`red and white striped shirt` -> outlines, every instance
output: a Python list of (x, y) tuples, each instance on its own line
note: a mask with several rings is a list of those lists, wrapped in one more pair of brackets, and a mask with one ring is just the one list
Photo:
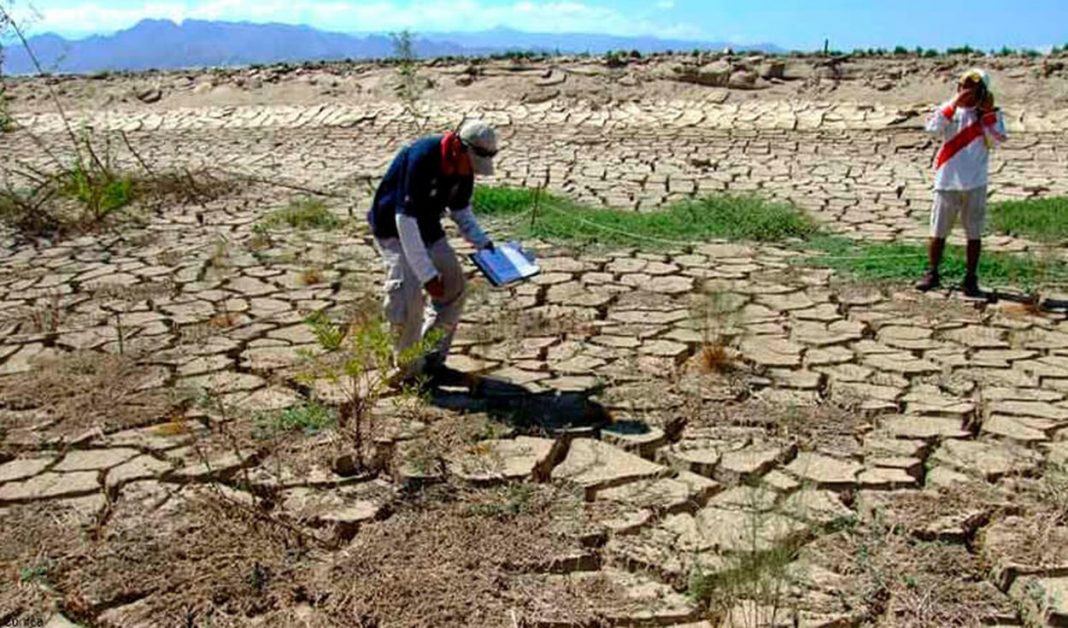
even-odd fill
[(1003, 115), (999, 109), (982, 115), (974, 108), (956, 107), (951, 101), (938, 107), (927, 120), (926, 129), (942, 136), (944, 142), (936, 157), (936, 172), (934, 189), (939, 190), (969, 190), (987, 185), (989, 161), (989, 148), (1003, 141), (1006, 137)]

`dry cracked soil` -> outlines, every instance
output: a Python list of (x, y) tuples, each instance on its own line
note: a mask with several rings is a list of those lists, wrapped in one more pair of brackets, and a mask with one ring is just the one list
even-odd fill
[[(18, 129), (0, 136), (4, 171), (44, 168), (70, 150), (66, 129), (46, 94), (55, 89), (76, 127), (115, 140), (118, 164), (204, 172), (242, 182), (217, 198), (157, 208), (137, 222), (54, 241), (0, 235), (0, 624), (58, 626), (594, 626), (887, 626), (1066, 625), (1068, 614), (1068, 325), (1061, 312), (968, 300), (947, 292), (919, 295), (902, 285), (869, 285), (795, 263), (796, 250), (765, 244), (713, 241), (669, 248), (572, 249), (555, 242), (531, 242), (544, 272), (526, 284), (493, 290), (469, 267), (471, 297), (449, 365), (477, 385), (444, 388), (416, 401), (385, 395), (373, 406), (375, 472), (351, 473), (335, 464), (345, 436), (331, 427), (261, 434), (264, 420), (312, 401), (338, 407), (337, 387), (308, 382), (301, 370), (320, 345), (305, 319), (316, 311), (340, 317), (377, 298), (382, 279), (372, 240), (361, 220), (374, 182), (416, 126), (390, 86), (394, 70), (365, 63), (319, 66), (15, 80), (8, 92)], [(663, 58), (608, 64), (596, 59), (425, 65), (421, 128), (440, 131), (474, 114), (497, 124), (505, 142), (494, 184), (547, 187), (576, 201), (651, 212), (672, 200), (717, 193), (753, 193), (794, 203), (829, 229), (865, 241), (915, 241), (924, 238), (933, 145), (920, 129), (925, 110), (944, 94), (967, 59), (768, 60)], [(994, 60), (1011, 138), (992, 160), (991, 199), (1068, 195), (1068, 73), (1050, 58)], [(342, 223), (335, 229), (260, 228), (265, 215), (298, 195), (317, 193)], [(999, 235), (991, 247), (1019, 253), (1035, 244)]]

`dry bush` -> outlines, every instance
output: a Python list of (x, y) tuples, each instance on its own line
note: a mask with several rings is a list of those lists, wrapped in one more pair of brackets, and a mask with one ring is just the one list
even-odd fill
[(876, 520), (820, 538), (802, 551), (802, 558), (843, 577), (836, 595), (870, 622), (880, 617), (886, 625), (915, 627), (928, 626), (974, 626), (986, 624), (993, 618), (1015, 614), (1011, 602), (986, 580), (987, 567), (963, 545), (919, 541), (900, 530)]
[[(0, 379), (0, 407), (15, 410), (34, 410), (35, 424), (42, 415), (49, 422), (35, 431), (38, 435), (78, 436), (91, 429), (109, 432), (161, 422), (180, 411), (188, 400), (172, 388), (140, 389), (154, 375), (130, 357), (94, 352), (77, 352), (43, 362), (30, 372)], [(27, 426), (8, 423), (7, 429)]]
[(36, 618), (49, 616), (55, 596), (49, 589), (54, 583), (58, 559), (75, 551), (85, 540), (81, 525), (64, 505), (52, 502), (24, 505), (8, 506), (0, 515), (0, 585), (0, 624), (8, 625), (18, 618)]
[(539, 486), (532, 488), (521, 509), (486, 509), (503, 498), (498, 491), (474, 493), (459, 501), (443, 500), (439, 494), (426, 502), (413, 504), (387, 521), (365, 527), (327, 574), (319, 590), (329, 588), (335, 591), (325, 602), (323, 611), (357, 626), (480, 626), (509, 624), (512, 611), (527, 604), (513, 587), (519, 573), (544, 570), (551, 558), (572, 554), (581, 548), (577, 536), (583, 522), (579, 496)]
[(713, 427), (760, 428), (770, 437), (796, 442), (803, 449), (812, 451), (824, 449), (848, 452), (858, 448), (858, 437), (870, 429), (870, 421), (863, 413), (857, 410), (857, 403), (853, 400), (828, 401), (815, 405), (783, 405), (771, 403), (757, 398), (750, 398), (737, 403), (689, 403), (689, 425), (694, 428)]
[(303, 602), (301, 584), (317, 560), (322, 560), (304, 536), (288, 527), (232, 502), (209, 489), (187, 489), (147, 516), (140, 500), (121, 502), (100, 541), (85, 545), (58, 560), (53, 581), (69, 615), (88, 621), (104, 610), (130, 604), (112, 624), (132, 625), (144, 622), (154, 625), (247, 625), (248, 618)]
[(716, 373), (720, 374), (732, 371), (735, 367), (735, 357), (726, 347), (721, 344), (706, 344), (701, 350), (699, 354), (699, 365), (702, 371), (707, 374), (711, 374)]
[(85, 139), (86, 151), (94, 158), (88, 161), (58, 166), (48, 171), (25, 166), (6, 172), (0, 186), (0, 222), (29, 237), (77, 234), (113, 225), (131, 217), (159, 211), (171, 204), (204, 204), (240, 190), (240, 181), (217, 176), (206, 170), (194, 171), (188, 170), (157, 173), (147, 169), (132, 173), (120, 170), (108, 156), (98, 158), (91, 139)]

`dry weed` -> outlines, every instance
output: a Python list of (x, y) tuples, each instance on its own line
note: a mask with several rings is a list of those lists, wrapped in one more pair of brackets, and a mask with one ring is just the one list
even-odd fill
[(581, 548), (576, 534), (582, 519), (579, 497), (538, 486), (532, 489), (525, 507), (512, 512), (484, 514), (473, 505), (500, 498), (493, 492), (475, 493), (455, 502), (437, 495), (432, 501), (413, 503), (386, 522), (374, 524), (362, 531), (330, 570), (321, 586), (338, 591), (327, 599), (324, 610), (334, 617), (349, 618), (349, 626), (480, 626), (508, 624), (512, 611), (518, 608), (520, 617), (527, 603), (513, 587), (518, 573), (545, 570), (552, 558), (572, 554)]
[(207, 489), (185, 489), (187, 494), (173, 498), (163, 507), (146, 516), (141, 502), (121, 502), (101, 541), (83, 547), (59, 560), (54, 581), (69, 613), (84, 620), (104, 610), (137, 601), (123, 609), (120, 624), (170, 622), (163, 625), (246, 625), (250, 617), (303, 602), (301, 584), (317, 558), (305, 537), (267, 517), (258, 516)]
[(41, 363), (31, 372), (0, 379), (0, 407), (21, 410), (35, 410), (48, 419), (48, 425), (39, 427), (36, 432), (42, 436), (78, 436), (89, 430), (101, 430), (108, 432), (160, 422), (175, 414), (188, 400), (172, 388), (141, 389), (154, 375), (129, 357), (93, 352), (78, 352)]

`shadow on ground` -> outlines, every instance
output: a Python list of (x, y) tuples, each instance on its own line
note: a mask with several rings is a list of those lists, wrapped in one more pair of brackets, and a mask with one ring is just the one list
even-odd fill
[(1048, 299), (1037, 300), (1034, 296), (1021, 293), (1007, 292), (999, 290), (984, 291), (983, 297), (992, 303), (1003, 301), (1014, 303), (1034, 308), (1039, 311), (1050, 312), (1068, 312), (1068, 300)]
[(430, 402), (437, 407), (456, 411), (486, 413), (492, 418), (523, 432), (558, 434), (566, 432), (588, 432), (598, 437), (601, 430), (611, 426), (613, 430), (624, 429), (629, 433), (641, 433), (648, 430), (648, 426), (615, 423), (609, 411), (592, 398), (601, 391), (597, 388), (581, 391), (564, 391), (552, 390), (537, 392), (504, 380), (451, 372), (435, 379), (430, 395)]

